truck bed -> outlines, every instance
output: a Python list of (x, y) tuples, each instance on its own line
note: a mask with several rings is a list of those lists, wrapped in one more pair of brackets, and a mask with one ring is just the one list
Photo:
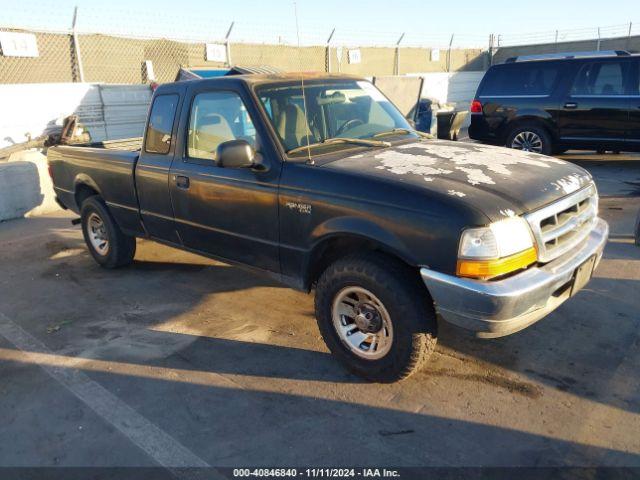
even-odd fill
[(94, 142), (80, 145), (73, 145), (78, 146), (96, 148), (101, 148), (111, 150), (138, 151), (140, 151), (142, 145), (143, 137), (133, 137), (131, 138), (120, 139), (114, 140), (107, 140), (98, 142)]
[[(127, 224), (138, 221), (138, 207), (134, 176), (136, 163), (139, 155), (139, 142), (137, 148), (133, 139), (127, 139), (83, 146), (57, 146), (49, 148), (47, 154), (55, 192), (60, 202), (73, 211), (79, 212), (77, 201), (78, 195), (92, 194), (89, 188), (101, 195), (115, 217)], [(83, 193), (76, 187), (82, 183)]]

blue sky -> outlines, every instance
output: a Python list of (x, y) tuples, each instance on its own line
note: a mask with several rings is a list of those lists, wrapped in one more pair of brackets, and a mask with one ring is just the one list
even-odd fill
[[(445, 45), (454, 32), (454, 44), (486, 46), (489, 33), (500, 33), (503, 39), (548, 39), (556, 29), (571, 30), (569, 37), (596, 36), (596, 26), (615, 28), (602, 28), (603, 37), (624, 34), (623, 24), (635, 22), (634, 31), (640, 33), (640, 5), (637, 0), (607, 0), (605, 9), (603, 0), (535, 0), (530, 2), (497, 0), (460, 0), (453, 2), (418, 0), (396, 0), (392, 2), (377, 0), (296, 0), (303, 44), (325, 40), (334, 26), (337, 30), (335, 39), (339, 43), (389, 44), (394, 42), (402, 32), (406, 32), (405, 44)], [(69, 28), (74, 4), (79, 6), (79, 21), (81, 29), (156, 36), (222, 38), (230, 21), (236, 22), (232, 38), (273, 42), (295, 43), (294, 0), (109, 0), (0, 0), (0, 24), (60, 29)]]

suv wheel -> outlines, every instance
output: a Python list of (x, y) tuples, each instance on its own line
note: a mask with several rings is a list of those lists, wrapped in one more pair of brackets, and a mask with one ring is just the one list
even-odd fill
[(332, 354), (352, 372), (371, 381), (382, 382), (392, 382), (408, 377), (421, 367), (435, 347), (437, 326), (433, 304), (425, 288), (421, 287), (419, 280), (409, 268), (392, 258), (376, 254), (351, 255), (335, 262), (323, 273), (316, 286), (315, 306), (316, 316), (321, 334)]
[(513, 129), (507, 138), (506, 147), (534, 153), (549, 155), (552, 153), (553, 149), (552, 141), (550, 136), (545, 129), (535, 126), (524, 126)]
[(82, 203), (81, 212), (81, 222), (84, 239), (91, 254), (96, 262), (104, 268), (117, 268), (131, 263), (134, 257), (136, 249), (136, 242), (135, 237), (125, 235), (120, 229), (111, 216), (104, 203), (97, 195), (88, 198)]

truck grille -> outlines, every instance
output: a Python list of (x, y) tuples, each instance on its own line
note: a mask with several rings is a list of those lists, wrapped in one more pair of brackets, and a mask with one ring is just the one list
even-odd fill
[(598, 197), (596, 187), (592, 184), (587, 187), (525, 216), (532, 229), (537, 244), (539, 261), (545, 263), (559, 257), (584, 241), (596, 222), (598, 206)]

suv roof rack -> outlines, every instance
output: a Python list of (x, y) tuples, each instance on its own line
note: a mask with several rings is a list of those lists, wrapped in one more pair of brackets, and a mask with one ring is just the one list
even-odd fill
[(621, 50), (610, 50), (606, 51), (588, 51), (576, 52), (556, 53), (529, 55), (506, 58), (505, 63), (512, 63), (530, 61), (551, 60), (583, 58), (606, 57), (628, 56), (631, 54), (627, 51)]

